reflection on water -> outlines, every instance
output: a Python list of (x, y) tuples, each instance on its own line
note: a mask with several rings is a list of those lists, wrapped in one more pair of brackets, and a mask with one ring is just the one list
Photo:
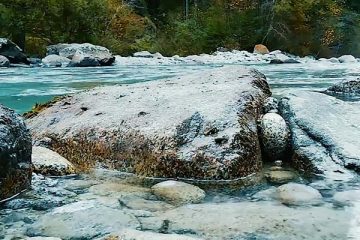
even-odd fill
[[(222, 65), (206, 65), (187, 65), (119, 66), (96, 68), (14, 68), (0, 69), (0, 102), (20, 112), (28, 111), (35, 103), (49, 101), (53, 96), (68, 94), (97, 86), (113, 84), (127, 84), (139, 82), (157, 80), (191, 73), (195, 71), (218, 67)], [(360, 72), (359, 64), (334, 64), (319, 62), (314, 63), (277, 65), (264, 64), (248, 65), (257, 69), (266, 75), (276, 97), (283, 95), (290, 89), (302, 89), (323, 90), (332, 84), (343, 80), (356, 78)]]

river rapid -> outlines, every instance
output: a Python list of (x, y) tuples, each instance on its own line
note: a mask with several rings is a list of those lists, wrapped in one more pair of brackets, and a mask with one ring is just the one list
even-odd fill
[[(133, 230), (120, 234), (118, 239), (184, 239), (221, 239), (288, 239), (343, 239), (360, 240), (360, 204), (359, 200), (360, 179), (357, 174), (345, 180), (317, 178), (311, 179), (298, 175), (294, 182), (308, 185), (318, 190), (324, 198), (319, 202), (291, 206), (280, 202), (273, 194), (278, 184), (270, 184), (262, 179), (257, 185), (244, 188), (229, 187), (225, 186), (215, 189), (211, 187), (206, 189), (207, 197), (203, 203), (183, 206), (174, 206), (156, 198), (149, 190), (149, 182), (131, 175), (100, 169), (91, 173), (63, 178), (49, 178), (34, 174), (33, 189), (0, 206), (0, 239), (27, 239), (31, 237), (58, 237), (62, 239), (100, 239), (119, 227)], [(266, 75), (274, 96), (280, 98), (295, 89), (321, 91), (335, 83), (345, 80), (357, 79), (360, 74), (360, 63), (336, 63), (309, 59), (298, 64), (286, 64), (274, 65), (262, 62), (215, 62), (160, 64), (123, 64), (118, 60), (114, 66), (97, 68), (38, 68), (20, 67), (0, 69), (0, 102), (20, 113), (28, 112), (35, 103), (43, 103), (50, 100), (55, 96), (70, 94), (97, 86), (119, 84), (130, 84), (146, 81), (154, 81), (227, 65), (245, 65), (256, 69)], [(337, 192), (352, 191), (352, 196), (335, 197)], [(141, 235), (142, 233), (151, 234), (155, 232), (163, 235)], [(348, 101), (360, 101), (356, 96)], [(131, 238), (131, 233), (137, 237)], [(141, 232), (130, 232), (134, 230)]]

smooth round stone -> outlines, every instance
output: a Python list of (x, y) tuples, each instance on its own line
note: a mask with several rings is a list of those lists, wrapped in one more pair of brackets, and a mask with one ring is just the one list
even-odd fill
[(350, 191), (336, 192), (333, 198), (336, 205), (340, 205), (349, 206), (355, 204), (353, 203), (357, 203), (360, 204), (360, 190), (348, 190)]
[(282, 184), (290, 182), (298, 177), (297, 176), (294, 172), (293, 172), (285, 170), (274, 170), (267, 173), (266, 177), (269, 182), (277, 184)]
[(263, 116), (261, 123), (261, 137), (266, 155), (271, 159), (269, 160), (275, 160), (283, 157), (284, 153), (287, 148), (288, 144), (289, 130), (285, 121), (279, 114), (275, 113), (268, 113)]
[(319, 191), (309, 186), (304, 185), (302, 184), (292, 183), (288, 183), (277, 188), (279, 202), (280, 200), (283, 204), (292, 205), (316, 205), (320, 203), (321, 203), (322, 197), (322, 196)]
[(152, 189), (153, 193), (158, 197), (166, 201), (176, 205), (179, 205), (191, 203), (200, 203), (205, 197), (205, 193), (203, 190), (196, 186), (182, 182), (176, 181), (164, 181), (153, 186)]

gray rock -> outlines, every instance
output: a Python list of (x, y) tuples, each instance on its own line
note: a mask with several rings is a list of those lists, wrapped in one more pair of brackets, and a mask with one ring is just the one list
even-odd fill
[(200, 238), (183, 235), (175, 234), (165, 234), (152, 232), (148, 232), (140, 231), (132, 229), (125, 229), (121, 231), (120, 232), (111, 234), (100, 239), (103, 240), (107, 240), (111, 239), (118, 240), (201, 240)]
[(350, 94), (357, 93), (355, 94), (360, 94), (360, 81), (359, 79), (357, 80), (353, 80), (345, 81), (335, 84), (327, 89), (326, 92), (331, 93), (337, 93)]
[(4, 56), (12, 63), (23, 63), (27, 64), (29, 63), (26, 56), (23, 52), (21, 48), (19, 47), (14, 43), (10, 40), (5, 38), (0, 38), (0, 55)]
[(101, 46), (93, 45), (88, 43), (80, 44), (72, 43), (74, 44), (62, 44), (52, 45), (47, 47), (47, 54), (49, 55), (53, 54), (68, 58), (69, 59), (73, 59), (73, 58), (77, 51), (81, 52), (85, 57), (86, 58), (91, 58), (89, 57), (96, 59), (98, 63), (102, 66), (108, 66), (112, 65), (115, 61), (115, 56), (113, 56), (111, 52), (106, 48)]
[(74, 55), (72, 58), (70, 65), (70, 66), (75, 67), (93, 67), (100, 66), (100, 64), (98, 60), (92, 55), (89, 55), (82, 52), (78, 50)]
[(351, 206), (355, 204), (360, 204), (360, 190), (350, 190), (346, 191), (340, 192), (335, 193), (333, 198), (336, 205), (345, 206)]
[(256, 200), (265, 201), (269, 201), (273, 200), (277, 198), (277, 188), (275, 187), (270, 187), (269, 189), (263, 190), (258, 192), (253, 195), (252, 196), (251, 198)]
[(269, 182), (277, 184), (282, 184), (290, 182), (294, 180), (298, 177), (294, 172), (286, 170), (271, 170), (266, 174), (266, 178), (267, 178)]
[(351, 55), (345, 55), (338, 58), (338, 59), (340, 63), (356, 63), (357, 61), (355, 57)]
[(55, 236), (64, 239), (91, 239), (95, 237), (104, 235), (119, 231), (124, 228), (135, 228), (139, 227), (139, 223), (134, 216), (132, 216), (119, 209), (111, 208), (100, 204), (94, 200), (82, 201), (56, 208), (40, 217), (35, 223), (31, 225), (27, 231), (28, 236)]
[(278, 113), (278, 103), (279, 103), (278, 99), (274, 98), (275, 97), (270, 97), (266, 99), (264, 104), (263, 109), (264, 113), (270, 113), (270, 112), (274, 113)]
[(322, 200), (322, 196), (319, 191), (309, 186), (308, 186), (301, 184), (292, 183), (288, 183), (277, 188), (279, 202), (280, 200), (283, 204), (292, 205), (318, 205)]
[(266, 201), (253, 202), (243, 201), (232, 203), (209, 203), (183, 206), (162, 213), (160, 212), (153, 217), (141, 218), (143, 229), (146, 229), (155, 231), (164, 230), (164, 220), (168, 221), (168, 228), (165, 229), (167, 233), (191, 233), (202, 238), (211, 240), (226, 239), (265, 239), (263, 238), (245, 238), (250, 233), (266, 233), (267, 239), (277, 239), (281, 240), (296, 239), (347, 239), (350, 225), (349, 216), (349, 212), (343, 211), (339, 211), (330, 207), (323, 206), (304, 208), (292, 208), (276, 202)]
[(4, 56), (0, 55), (0, 67), (10, 67), (10, 61)]
[(0, 104), (0, 200), (10, 197), (29, 187), (31, 183), (31, 176), (32, 172), (31, 167), (31, 160), (32, 142), (30, 133), (22, 118), (12, 110), (9, 109)]
[(153, 186), (152, 189), (153, 193), (160, 198), (165, 200), (176, 205), (180, 205), (190, 203), (200, 203), (205, 197), (205, 192), (200, 188), (193, 185), (182, 182), (176, 181), (164, 181)]
[(358, 136), (360, 136), (360, 127), (359, 123), (360, 107), (357, 102), (346, 102), (322, 93), (301, 91), (289, 93), (288, 97), (281, 99), (280, 108), (283, 116), (289, 124), (291, 131), (292, 145), (294, 152), (292, 160), (298, 168), (304, 171), (322, 174), (332, 178), (342, 179), (352, 177), (352, 174), (343, 167), (354, 169), (360, 172), (360, 142)]
[(44, 65), (46, 67), (65, 67), (69, 66), (70, 62), (71, 61), (67, 58), (56, 55), (49, 55), (42, 59), (43, 66)]
[(133, 54), (134, 57), (147, 58), (153, 58), (154, 56), (155, 55), (147, 51), (140, 51), (142, 52), (137, 52)]
[[(48, 134), (53, 134), (65, 139), (78, 136), (83, 136), (88, 131), (89, 141), (104, 141), (116, 147), (115, 151), (133, 157), (127, 161), (133, 168), (133, 172), (149, 176), (166, 177), (177, 177), (203, 179), (232, 179), (242, 177), (259, 171), (262, 165), (261, 152), (257, 127), (257, 122), (260, 117), (264, 100), (271, 94), (264, 76), (255, 71), (240, 67), (229, 66), (172, 79), (155, 81), (124, 86), (107, 86), (80, 93), (60, 101), (28, 121), (36, 139), (41, 139)], [(217, 129), (213, 134), (209, 134), (208, 128), (209, 124)], [(65, 109), (63, 102), (67, 102)], [(104, 114), (97, 115), (98, 111)]]
[(285, 121), (279, 114), (273, 113), (266, 113), (261, 120), (261, 137), (264, 149), (265, 154), (267, 155), (270, 160), (275, 160), (284, 158), (284, 154), (288, 147), (289, 130)]
[(75, 168), (72, 163), (71, 163), (66, 159), (61, 156), (57, 153), (49, 149), (42, 147), (36, 146), (38, 147), (33, 147), (32, 152), (32, 159), (33, 169), (35, 173), (39, 173), (43, 175), (61, 176), (75, 173)]

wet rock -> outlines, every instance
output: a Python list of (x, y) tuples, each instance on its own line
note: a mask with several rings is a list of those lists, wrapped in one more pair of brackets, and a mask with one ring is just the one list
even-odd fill
[(61, 240), (63, 239), (52, 237), (27, 237), (29, 238), (25, 238), (25, 240)]
[(129, 196), (134, 196), (142, 198), (147, 198), (150, 194), (150, 189), (142, 187), (127, 184), (121, 183), (114, 183), (108, 182), (110, 183), (104, 183), (96, 185), (93, 186), (89, 188), (89, 192), (96, 195), (103, 196), (116, 196), (120, 197)]
[(38, 173), (44, 175), (61, 176), (65, 175), (74, 174), (75, 172), (75, 168), (72, 163), (71, 163), (66, 159), (61, 156), (57, 153), (49, 149), (43, 147), (35, 146), (32, 150), (32, 162), (34, 169), (33, 169), (35, 173)]
[(289, 130), (285, 121), (279, 114), (273, 113), (268, 113), (263, 116), (261, 123), (261, 137), (264, 148), (264, 151), (270, 160), (275, 160), (284, 157), (284, 154), (288, 146)]
[(43, 215), (33, 224), (28, 228), (27, 232), (28, 236), (56, 236), (62, 239), (90, 239), (115, 232), (127, 227), (134, 228), (139, 227), (139, 223), (134, 216), (125, 213), (121, 210), (107, 207), (100, 204), (94, 200), (82, 201), (56, 208), (50, 212)]
[(19, 47), (14, 43), (10, 40), (5, 38), (0, 38), (0, 55), (1, 55), (5, 57), (12, 63), (23, 63), (27, 64), (29, 63), (26, 56), (23, 52), (21, 48)]
[(279, 201), (283, 203), (283, 204), (292, 205), (316, 205), (322, 202), (322, 196), (319, 191), (309, 186), (308, 186), (301, 184), (292, 183), (288, 183), (277, 188)]
[(279, 101), (277, 99), (273, 97), (270, 97), (266, 99), (264, 104), (263, 109), (264, 113), (278, 113), (278, 105)]
[(266, 54), (270, 53), (268, 49), (265, 45), (261, 44), (257, 44), (259, 45), (255, 45), (253, 53), (261, 54), (264, 55), (262, 54)]
[(162, 201), (146, 200), (148, 199), (138, 198), (128, 197), (124, 197), (118, 200), (125, 206), (125, 207), (136, 210), (143, 210), (151, 212), (163, 211), (168, 210), (173, 208), (173, 206), (169, 204)]
[(356, 80), (345, 81), (335, 84), (327, 89), (326, 92), (331, 93), (337, 93), (350, 94), (357, 93), (355, 94), (360, 94), (360, 79)]
[(154, 54), (147, 51), (140, 51), (142, 52), (137, 52), (133, 54), (134, 57), (145, 58), (154, 58), (155, 56)]
[(266, 175), (267, 180), (272, 183), (277, 184), (282, 184), (290, 182), (296, 179), (297, 177), (297, 176), (294, 172), (286, 170), (282, 170), (280, 169), (278, 170), (273, 170), (269, 171)]
[(351, 55), (345, 55), (338, 58), (338, 59), (340, 63), (356, 63), (357, 61), (355, 57)]
[[(113, 152), (121, 152), (125, 156), (134, 156), (126, 161), (130, 166), (118, 166), (121, 170), (134, 172), (141, 175), (172, 178), (177, 177), (201, 179), (232, 179), (242, 177), (260, 171), (262, 163), (261, 151), (257, 127), (257, 122), (260, 117), (264, 100), (270, 95), (269, 87), (263, 75), (255, 71), (240, 67), (229, 66), (172, 79), (135, 84), (124, 86), (108, 86), (76, 94), (65, 101), (74, 103), (64, 108), (64, 101), (59, 101), (28, 121), (36, 139), (40, 139), (49, 134), (65, 139), (76, 136), (86, 136), (85, 132), (89, 132), (89, 141), (93, 142), (106, 143), (114, 147)], [(209, 122), (217, 127), (217, 132), (211, 135), (205, 130)], [(90, 104), (91, 108), (79, 114), (79, 109)], [(229, 140), (218, 143), (217, 139), (224, 136)], [(140, 112), (151, 113), (139, 117)], [(94, 118), (97, 112), (104, 113)], [(124, 159), (118, 159), (117, 163), (122, 163)], [(119, 99), (119, 95), (127, 96)], [(157, 89), (151, 92), (147, 89)]]
[(29, 187), (31, 183), (31, 176), (32, 172), (31, 165), (31, 146), (32, 142), (30, 133), (22, 118), (12, 110), (9, 109), (0, 104), (0, 200), (10, 197), (15, 194), (16, 194)]
[(70, 60), (68, 58), (56, 55), (49, 55), (42, 59), (43, 66), (44, 65), (46, 67), (65, 67), (69, 66), (70, 62)]
[(205, 192), (200, 188), (193, 185), (182, 182), (176, 181), (167, 181), (156, 184), (152, 188), (153, 193), (160, 198), (174, 204), (179, 205), (190, 203), (200, 203), (205, 197)]
[(360, 190), (349, 190), (347, 191), (339, 192), (335, 193), (334, 197), (333, 197), (335, 205), (345, 206), (349, 206), (353, 205), (357, 203), (358, 205), (360, 202)]
[[(205, 239), (213, 240), (222, 239), (245, 239), (251, 233), (266, 233), (267, 239), (347, 239), (347, 235), (349, 231), (349, 213), (324, 206), (304, 208), (291, 208), (284, 205), (268, 201), (251, 202), (242, 201), (234, 203), (221, 203), (217, 204), (211, 203), (182, 206), (165, 212), (156, 213), (155, 217), (144, 218), (140, 218), (143, 228), (154, 231), (159, 231), (163, 225), (164, 220), (167, 220), (168, 224), (166, 229), (167, 233), (186, 233), (201, 237)], [(262, 238), (252, 238), (255, 239), (264, 239)]]
[[(73, 58), (77, 51), (83, 53), (79, 56), (87, 56), (96, 59), (98, 63), (102, 66), (108, 66), (112, 65), (115, 61), (115, 56), (113, 56), (111, 52), (106, 48), (101, 46), (94, 45), (87, 43), (79, 44), (74, 43), (70, 44), (62, 44), (52, 45), (47, 47), (47, 54), (49, 55), (53, 54), (70, 59), (74, 59)], [(83, 64), (85, 64), (85, 60), (90, 60), (86, 57), (82, 58), (79, 60), (83, 59)], [(78, 61), (77, 57), (75, 60)]]
[(183, 235), (175, 234), (165, 234), (152, 232), (148, 232), (140, 231), (132, 229), (125, 229), (117, 233), (111, 234), (103, 238), (100, 239), (103, 240), (110, 240), (108, 239), (115, 240), (151, 240), (149, 239), (158, 240), (200, 240), (200, 238)]
[(311, 173), (322, 174), (330, 178), (341, 180), (352, 178), (352, 174), (344, 167), (360, 171), (360, 142), (358, 139), (360, 132), (359, 122), (360, 108), (359, 104), (355, 102), (346, 102), (325, 94), (314, 92), (298, 91), (294, 91), (281, 100), (280, 107), (281, 114), (289, 124), (291, 131), (291, 140), (294, 153), (292, 157), (292, 162), (296, 165), (298, 169)]
[(70, 66), (75, 67), (93, 67), (100, 66), (100, 64), (98, 60), (92, 55), (89, 55), (82, 52), (78, 50), (73, 56), (71, 61)]
[(10, 67), (10, 61), (5, 57), (1, 55), (0, 56), (0, 67)]
[(258, 192), (253, 195), (252, 194), (252, 199), (254, 199), (262, 201), (268, 201), (273, 200), (277, 198), (277, 188), (275, 187), (271, 187), (271, 188), (264, 190)]

